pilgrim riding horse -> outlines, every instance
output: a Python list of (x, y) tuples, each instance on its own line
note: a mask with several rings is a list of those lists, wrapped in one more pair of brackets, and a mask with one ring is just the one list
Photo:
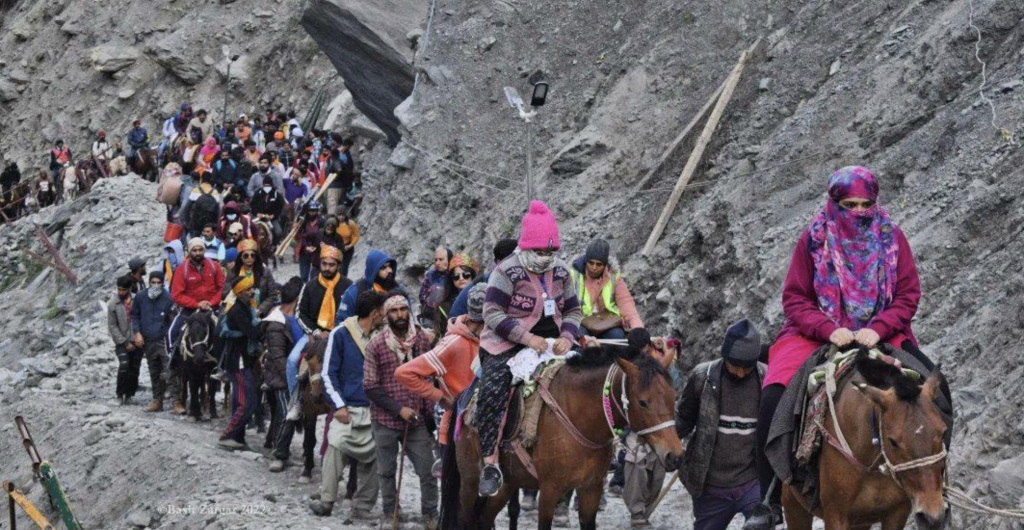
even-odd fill
[(949, 508), (943, 497), (946, 460), (944, 437), (947, 426), (934, 400), (943, 378), (938, 368), (922, 383), (906, 375), (889, 357), (871, 358), (863, 350), (856, 356), (856, 372), (837, 388), (833, 407), (830, 401), (825, 417), (825, 429), (818, 470), (820, 499), (819, 507), (812, 512), (808, 510), (812, 501), (795, 489), (784, 485), (782, 497), (787, 528), (794, 530), (811, 530), (814, 515), (823, 519), (828, 530), (866, 530), (879, 522), (882, 530), (903, 529), (912, 513), (919, 530), (940, 530), (949, 523)]
[(586, 349), (579, 355), (571, 356), (550, 382), (541, 382), (538, 389), (545, 402), (537, 427), (537, 440), (528, 458), (504, 451), (499, 457), (506, 481), (496, 495), (489, 498), (478, 498), (481, 460), (477, 430), (457, 417), (449, 425), (449, 443), (443, 456), (441, 527), (447, 529), (492, 529), (497, 515), (518, 489), (539, 489), (538, 520), (540, 530), (550, 530), (557, 502), (567, 491), (576, 490), (579, 500), (579, 516), (583, 530), (594, 529), (605, 477), (613, 456), (613, 441), (622, 428), (629, 427), (652, 447), (669, 472), (681, 465), (683, 448), (674, 428), (675, 393), (669, 373), (648, 354), (634, 347), (603, 345)]

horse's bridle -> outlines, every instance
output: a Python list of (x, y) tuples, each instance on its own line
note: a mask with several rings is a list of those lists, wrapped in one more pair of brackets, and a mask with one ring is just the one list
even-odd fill
[(202, 341), (190, 344), (188, 332), (188, 322), (183, 327), (183, 333), (184, 337), (182, 341), (182, 348), (183, 358), (188, 359), (193, 357), (192, 349), (198, 345), (209, 346), (211, 334), (210, 330), (208, 326), (206, 335)]
[(940, 452), (929, 456), (916, 459), (899, 464), (893, 464), (885, 451), (884, 444), (885, 439), (883, 429), (883, 423), (882, 416), (878, 415), (879, 438), (878, 443), (882, 458), (886, 464), (879, 466), (879, 472), (891, 476), (896, 483), (903, 489), (906, 489), (897, 474), (901, 472), (933, 465), (942, 461), (944, 468), (947, 457), (947, 452), (944, 441), (942, 444), (942, 448)]
[[(623, 430), (614, 426), (614, 415), (612, 409), (613, 405), (618, 410), (630, 427), (628, 413), (629, 401), (626, 389), (626, 373), (619, 368), (614, 362), (608, 370), (602, 392), (602, 402), (606, 420), (613, 437), (621, 436)], [(638, 436), (642, 436), (674, 426), (676, 422), (672, 419), (642, 430), (633, 432)], [(621, 408), (615, 400), (611, 392), (615, 375), (622, 371), (620, 396)]]

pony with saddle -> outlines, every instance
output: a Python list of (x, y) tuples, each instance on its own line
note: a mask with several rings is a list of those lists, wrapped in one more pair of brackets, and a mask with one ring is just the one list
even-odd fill
[(210, 352), (216, 350), (215, 320), (211, 311), (196, 311), (187, 317), (182, 332), (182, 337), (178, 349), (182, 370), (184, 392), (188, 402), (188, 416), (195, 421), (203, 421), (201, 410), (203, 403), (207, 404), (211, 419), (217, 418), (215, 399), (217, 389), (216, 382), (209, 377), (212, 371), (212, 366)]
[(135, 155), (128, 161), (131, 167), (133, 172), (147, 180), (152, 182), (156, 182), (159, 173), (158, 150), (151, 148), (138, 149)]
[(682, 446), (674, 428), (675, 394), (669, 373), (651, 356), (632, 346), (601, 345), (542, 365), (535, 373), (532, 382), (517, 389), (516, 393), (525, 393), (534, 387), (529, 397), (521, 401), (516, 396), (503, 424), (500, 461), (505, 477), (503, 486), (494, 497), (480, 498), (477, 493), (481, 468), (478, 434), (472, 423), (473, 403), (463, 411), (463, 404), (472, 401), (475, 385), (458, 398), (460, 413), (449, 424), (449, 443), (443, 456), (441, 517), (440, 526), (446, 529), (492, 529), (498, 513), (521, 488), (539, 490), (538, 509), (539, 530), (551, 529), (557, 501), (568, 492), (575, 489), (579, 500), (579, 516), (583, 530), (596, 529), (596, 518), (606, 475), (613, 456), (613, 440), (628, 426), (652, 447), (669, 471), (674, 471), (682, 461)]
[(823, 519), (828, 530), (866, 530), (879, 523), (882, 530), (902, 530), (912, 515), (920, 530), (941, 530), (949, 523), (949, 507), (944, 498), (949, 431), (952, 427), (952, 410), (943, 390), (944, 380), (939, 368), (931, 372), (912, 354), (885, 344), (870, 350), (861, 347), (843, 351), (831, 345), (824, 346), (803, 365), (783, 397), (771, 426), (766, 453), (783, 484), (782, 498), (787, 528), (794, 530), (811, 530), (814, 516)]

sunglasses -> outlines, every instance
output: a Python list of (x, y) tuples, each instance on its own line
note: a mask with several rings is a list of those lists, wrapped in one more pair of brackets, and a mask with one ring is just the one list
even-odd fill
[(243, 258), (255, 258), (255, 253), (251, 252), (245, 252), (241, 254), (242, 259)]
[(470, 272), (464, 272), (462, 273), (454, 273), (452, 277), (456, 280), (471, 280), (476, 276)]

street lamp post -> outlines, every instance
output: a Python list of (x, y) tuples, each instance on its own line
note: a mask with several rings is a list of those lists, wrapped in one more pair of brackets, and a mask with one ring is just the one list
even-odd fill
[(230, 56), (228, 65), (227, 66), (226, 76), (227, 78), (224, 93), (224, 101), (221, 120), (225, 122), (228, 118), (227, 111), (228, 97), (230, 88), (231, 74), (231, 67), (234, 62), (239, 59), (240, 55), (236, 54), (231, 56)]
[[(524, 102), (514, 87), (505, 87), (504, 91), (509, 104), (514, 108), (518, 110), (519, 116), (527, 125), (527, 168), (526, 191), (527, 201), (533, 200), (536, 194), (534, 189), (533, 172), (533, 147), (532, 120), (537, 114), (536, 110), (526, 111)], [(530, 104), (531, 108), (543, 106), (546, 100), (549, 85), (543, 81), (534, 85)]]

